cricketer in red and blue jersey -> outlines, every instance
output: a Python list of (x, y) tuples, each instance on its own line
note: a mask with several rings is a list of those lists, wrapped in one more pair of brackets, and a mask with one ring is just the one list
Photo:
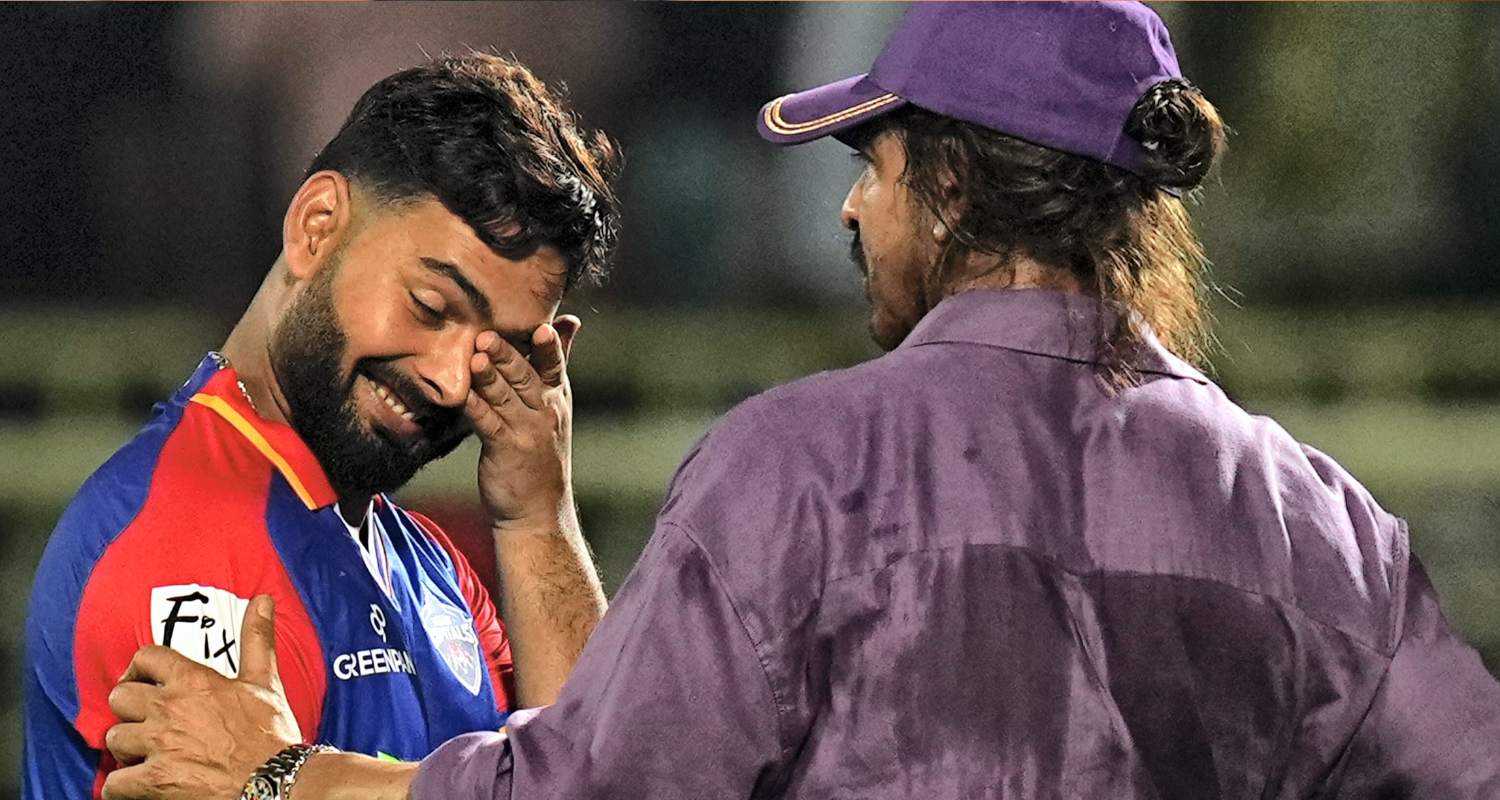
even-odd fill
[[(137, 435), (84, 484), (57, 526), (36, 576), (27, 624), (23, 795), (30, 800), (117, 796), (146, 759), (105, 732), (130, 716), (114, 704), (140, 686), (112, 692), (139, 647), (179, 655), (231, 677), (244, 667), (238, 635), (251, 600), (264, 593), (276, 601), (276, 664), (300, 738), (354, 752), (416, 760), (459, 733), (499, 730), (510, 707), (552, 703), (606, 604), (574, 511), (570, 469), (572, 397), (564, 363), (580, 321), (557, 310), (569, 285), (604, 274), (618, 224), (609, 143), (580, 129), (566, 106), (520, 64), (498, 56), (472, 53), (438, 58), (379, 80), (356, 103), (343, 126), (311, 163), (282, 220), (281, 252), (230, 335)], [(398, 507), (389, 497), (423, 467), (472, 435), (478, 440), (477, 495), (489, 525), (505, 625), (469, 565), (431, 521)], [(239, 741), (216, 754), (256, 751)], [(193, 787), (195, 798), (222, 793)]]
[(162, 644), (232, 677), (239, 670), (237, 637), (249, 597), (270, 593), (277, 603), (277, 640), (281, 676), (304, 737), (351, 751), (415, 760), (458, 733), (500, 728), (512, 694), (510, 645), (489, 597), (467, 562), (431, 521), (377, 495), (361, 536), (352, 536), (334, 505), (337, 500), (317, 461), (292, 428), (260, 418), (240, 391), (235, 374), (213, 353), (137, 435), (86, 482), (58, 524), (40, 566), (27, 623), (25, 798), (90, 797), (111, 766), (102, 736), (113, 721), (106, 697), (140, 645)]

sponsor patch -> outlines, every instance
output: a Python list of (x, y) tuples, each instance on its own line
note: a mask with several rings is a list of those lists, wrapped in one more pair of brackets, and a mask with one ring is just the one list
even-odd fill
[(416, 675), (415, 665), (409, 652), (393, 648), (373, 648), (338, 655), (333, 662), (334, 675), (340, 680), (347, 681), (364, 677), (392, 674)]
[(212, 668), (227, 677), (237, 677), (240, 666), (239, 638), (241, 626), (249, 601), (223, 589), (195, 584), (154, 587), (151, 591), (151, 618), (154, 643), (168, 647), (196, 662)]

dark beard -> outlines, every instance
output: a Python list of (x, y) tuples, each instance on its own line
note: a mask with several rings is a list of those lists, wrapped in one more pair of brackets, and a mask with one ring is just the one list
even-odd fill
[[(335, 492), (342, 497), (391, 492), (408, 482), (423, 465), (452, 451), (470, 431), (461, 409), (439, 407), (422, 401), (425, 396), (406, 376), (379, 359), (361, 359), (346, 377), (341, 370), (348, 343), (333, 306), (332, 283), (338, 264), (327, 264), (291, 306), (273, 334), (269, 352), (272, 370), (289, 408), (291, 424), (316, 457)], [(421, 407), (411, 409), (419, 418), (424, 434), (414, 446), (387, 438), (379, 429), (369, 430), (361, 423), (352, 393), (355, 376), (362, 373), (388, 386)]]

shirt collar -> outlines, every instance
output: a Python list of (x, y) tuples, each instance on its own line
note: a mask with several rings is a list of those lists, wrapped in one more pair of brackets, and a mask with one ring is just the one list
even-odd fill
[[(903, 348), (930, 344), (959, 342), (994, 346), (1025, 353), (1094, 364), (1100, 364), (1099, 342), (1117, 317), (1098, 300), (1090, 296), (1047, 289), (976, 289), (949, 296), (928, 312), (902, 344)], [(1136, 370), (1210, 383), (1202, 373), (1166, 349), (1144, 324), (1144, 343), (1131, 362)]]
[(262, 418), (251, 405), (240, 386), (237, 374), (218, 353), (209, 353), (200, 364), (194, 374), (178, 393), (178, 401), (195, 403), (204, 406), (225, 420), (272, 463), (309, 510), (317, 510), (335, 503), (338, 498), (316, 458), (294, 429), (287, 425)]

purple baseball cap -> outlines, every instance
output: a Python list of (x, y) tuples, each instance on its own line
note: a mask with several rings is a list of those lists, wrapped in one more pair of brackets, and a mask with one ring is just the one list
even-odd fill
[(844, 131), (909, 104), (1051, 148), (1095, 159), (1138, 172), (1144, 149), (1123, 130), (1133, 106), (1153, 84), (1182, 75), (1166, 27), (1154, 11), (1137, 2), (914, 2), (867, 73), (775, 99), (761, 109), (757, 126), (762, 137), (778, 145), (797, 144)]

